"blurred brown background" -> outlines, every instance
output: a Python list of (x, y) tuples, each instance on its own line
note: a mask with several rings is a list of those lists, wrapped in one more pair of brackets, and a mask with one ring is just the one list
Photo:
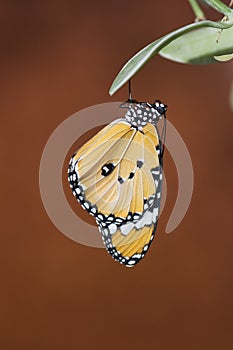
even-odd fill
[(180, 226), (170, 236), (164, 233), (177, 194), (177, 177), (175, 167), (168, 153), (165, 160), (168, 194), (166, 206), (159, 223), (158, 234), (146, 258), (132, 270), (115, 263), (104, 250), (86, 247), (69, 240), (54, 227), (44, 210), (39, 193), (38, 172), (41, 155), (48, 138), (57, 126), (70, 115), (86, 107), (99, 103), (125, 100), (127, 93), (126, 86), (111, 98), (107, 93), (113, 79), (125, 61), (146, 44), (172, 30), (194, 20), (188, 1), (107, 1), (51, 0), (47, 1), (31, 0), (0, 0), (0, 36), (1, 54), (0, 58), (1, 110), (1, 231), (0, 348), (6, 350), (120, 349), (158, 348), (162, 350), (172, 349), (233, 349), (232, 321), (233, 291), (232, 265), (233, 261), (232, 210), (232, 136), (233, 116), (230, 110), (228, 97), (232, 76), (232, 63), (195, 67), (173, 63), (157, 57), (146, 65), (133, 81), (134, 97), (149, 101), (159, 97), (169, 105), (168, 117), (182, 136), (190, 152), (194, 166), (195, 186), (192, 201), (188, 212)]

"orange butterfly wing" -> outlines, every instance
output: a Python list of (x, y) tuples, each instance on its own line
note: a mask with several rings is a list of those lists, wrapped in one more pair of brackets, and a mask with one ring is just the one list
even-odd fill
[(158, 218), (161, 193), (162, 174), (161, 157), (161, 145), (156, 127), (149, 123), (140, 129), (135, 128), (123, 118), (113, 122), (104, 128), (78, 150), (71, 159), (69, 166), (69, 180), (73, 193), (86, 211), (95, 217), (107, 249), (114, 259), (128, 266), (134, 266), (146, 253), (154, 236)]

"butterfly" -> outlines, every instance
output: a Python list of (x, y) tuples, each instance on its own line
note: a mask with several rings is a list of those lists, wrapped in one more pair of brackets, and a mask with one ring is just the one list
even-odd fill
[[(167, 106), (156, 99), (152, 104), (129, 99), (126, 104), (127, 111), (124, 117), (113, 121), (99, 132), (81, 147), (72, 157), (69, 163), (68, 174), (68, 180), (73, 193), (82, 206), (90, 215), (94, 216), (107, 250), (114, 259), (128, 267), (135, 266), (146, 254), (154, 237), (157, 225), (161, 200), (163, 159), (166, 128), (166, 116)], [(160, 137), (157, 125), (158, 121), (163, 118), (164, 123), (163, 130)]]

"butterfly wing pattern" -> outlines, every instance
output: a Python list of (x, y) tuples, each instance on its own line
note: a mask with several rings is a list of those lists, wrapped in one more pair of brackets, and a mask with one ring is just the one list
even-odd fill
[(95, 217), (100, 232), (107, 250), (114, 259), (131, 268), (144, 257), (154, 237), (158, 220), (162, 185), (162, 171), (163, 147), (156, 124), (161, 117), (165, 116), (166, 106), (157, 100), (153, 104), (137, 102), (129, 105), (128, 110), (125, 117), (114, 121), (105, 127), (78, 150), (72, 157), (69, 164), (68, 175), (69, 183), (74, 195), (85, 210)]

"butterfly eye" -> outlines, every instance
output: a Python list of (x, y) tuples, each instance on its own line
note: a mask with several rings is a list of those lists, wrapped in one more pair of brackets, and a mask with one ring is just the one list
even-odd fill
[(107, 176), (111, 174), (115, 167), (113, 163), (107, 163), (109, 164), (104, 164), (106, 165), (102, 166), (101, 170), (101, 174), (104, 176)]

